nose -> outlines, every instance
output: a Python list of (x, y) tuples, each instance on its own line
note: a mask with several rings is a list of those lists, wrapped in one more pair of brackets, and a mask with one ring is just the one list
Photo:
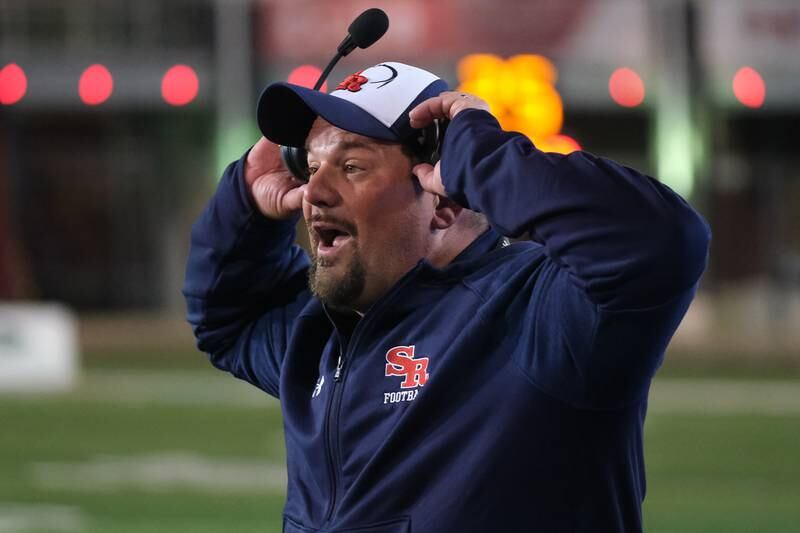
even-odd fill
[(336, 188), (336, 177), (332, 169), (323, 163), (311, 176), (307, 184), (304, 198), (307, 202), (316, 207), (332, 207), (338, 204), (341, 198)]

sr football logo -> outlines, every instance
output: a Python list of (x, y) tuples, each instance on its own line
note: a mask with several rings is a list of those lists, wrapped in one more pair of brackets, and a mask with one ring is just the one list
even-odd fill
[(384, 404), (415, 400), (418, 392), (417, 388), (425, 385), (429, 377), (427, 370), (429, 357), (415, 357), (415, 345), (409, 346), (396, 346), (387, 351), (386, 356), (385, 377), (391, 377), (395, 376), (405, 378), (400, 382), (401, 391), (384, 393)]
[(384, 67), (390, 71), (390, 74), (388, 78), (380, 80), (370, 80), (366, 77), (362, 75), (363, 70), (350, 75), (346, 78), (337, 86), (336, 90), (346, 90), (352, 92), (356, 92), (360, 91), (363, 85), (367, 83), (374, 84), (379, 84), (377, 88), (380, 89), (394, 80), (398, 75), (398, 71), (392, 66), (385, 64), (381, 64), (376, 67)]

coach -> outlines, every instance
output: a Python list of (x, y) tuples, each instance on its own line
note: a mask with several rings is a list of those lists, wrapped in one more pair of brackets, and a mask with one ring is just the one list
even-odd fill
[[(259, 124), (265, 136), (239, 161), (229, 166), (206, 210), (194, 226), (184, 292), (198, 344), (215, 365), (281, 399), (289, 471), (283, 530), (290, 532), (429, 533), (454, 532), (634, 532), (642, 530), (641, 507), (646, 492), (642, 433), (649, 387), (669, 341), (689, 305), (705, 267), (710, 235), (706, 223), (682, 198), (655, 180), (607, 159), (579, 151), (566, 156), (541, 152), (524, 135), (503, 131), (480, 98), (448, 91), (445, 83), (431, 73), (399, 63), (382, 63), (351, 76), (329, 95), (280, 82), (265, 89), (259, 107)], [(274, 143), (307, 148), (307, 174), (298, 179), (286, 172)], [(438, 163), (418, 138), (437, 119), (449, 119)], [(294, 228), (302, 212), (311, 240), (311, 257), (294, 243)], [(532, 239), (510, 245), (504, 237), (528, 233)]]

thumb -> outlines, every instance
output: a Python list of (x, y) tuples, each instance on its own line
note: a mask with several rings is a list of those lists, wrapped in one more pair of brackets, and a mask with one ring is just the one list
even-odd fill
[(416, 165), (412, 169), (412, 173), (416, 176), (419, 181), (421, 186), (425, 191), (442, 196), (447, 196), (441, 180), (439, 162), (434, 166), (428, 163), (421, 163)]
[(305, 184), (292, 189), (286, 192), (282, 200), (282, 207), (284, 211), (294, 212), (302, 209), (302, 203), (305, 192), (306, 186)]

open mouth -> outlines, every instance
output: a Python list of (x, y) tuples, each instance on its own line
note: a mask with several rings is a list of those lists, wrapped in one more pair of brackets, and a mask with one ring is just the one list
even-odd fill
[(353, 235), (340, 225), (329, 223), (314, 223), (312, 226), (312, 232), (318, 253), (328, 255), (333, 253), (344, 245)]
[(346, 238), (350, 237), (350, 234), (336, 229), (326, 229), (318, 231), (318, 234), (320, 245), (326, 247), (334, 247), (342, 243)]

